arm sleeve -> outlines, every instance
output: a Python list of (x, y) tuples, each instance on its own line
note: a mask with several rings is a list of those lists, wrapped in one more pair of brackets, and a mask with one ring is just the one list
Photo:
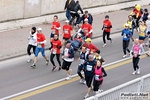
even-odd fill
[(130, 54), (133, 53), (133, 45), (130, 51)]
[(42, 44), (46, 43), (46, 40), (43, 41), (39, 43)]
[(108, 76), (107, 75), (107, 74), (104, 68), (102, 68), (103, 76), (104, 77)]

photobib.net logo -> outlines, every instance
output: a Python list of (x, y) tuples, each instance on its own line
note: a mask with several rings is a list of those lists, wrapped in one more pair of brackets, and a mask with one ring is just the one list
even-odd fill
[(120, 100), (145, 100), (150, 99), (150, 93), (148, 92), (121, 92), (120, 95)]

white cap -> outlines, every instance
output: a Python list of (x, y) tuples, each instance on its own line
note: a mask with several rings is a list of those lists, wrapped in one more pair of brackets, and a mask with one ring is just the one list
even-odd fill
[(87, 17), (85, 20), (84, 18), (84, 21), (88, 21)]
[(69, 20), (64, 21), (67, 23), (69, 23)]
[(40, 31), (42, 31), (42, 28), (39, 27), (37, 30)]

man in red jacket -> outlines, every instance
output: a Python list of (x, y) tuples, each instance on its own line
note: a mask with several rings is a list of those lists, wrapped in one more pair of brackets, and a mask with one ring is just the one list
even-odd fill
[(111, 40), (110, 41), (112, 44), (112, 39), (110, 37), (110, 32), (112, 27), (112, 23), (110, 22), (108, 14), (107, 16), (106, 14), (105, 19), (103, 22), (103, 29), (102, 27), (103, 33), (103, 40), (104, 44), (103, 47), (107, 46), (106, 45), (106, 41), (105, 38), (107, 34), (107, 40)]

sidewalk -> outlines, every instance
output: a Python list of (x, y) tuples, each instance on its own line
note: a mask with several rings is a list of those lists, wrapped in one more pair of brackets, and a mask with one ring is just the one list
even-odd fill
[[(10, 31), (0, 33), (1, 37), (0, 42), (0, 60), (4, 60), (6, 59), (15, 57), (27, 54), (26, 51), (28, 43), (28, 39), (29, 32), (31, 28), (32, 27), (26, 27), (28, 28), (24, 28)], [(98, 37), (102, 35), (102, 29), (101, 31), (103, 20), (105, 15), (109, 15), (112, 22), (113, 28), (111, 33), (115, 33), (120, 32), (123, 28), (123, 24), (127, 21), (127, 17), (131, 11), (131, 9), (127, 9), (129, 10), (122, 10), (114, 12), (111, 12), (103, 14), (95, 15), (93, 16), (94, 20), (93, 25), (93, 37)], [(36, 25), (36, 27), (41, 27), (43, 29), (43, 33), (44, 33), (47, 39), (46, 48), (50, 47), (49, 46), (49, 38), (51, 25), (49, 24), (44, 24), (40, 25)], [(142, 8), (146, 8), (150, 9), (150, 6), (145, 6)], [(61, 21), (61, 26), (63, 26), (64, 22), (65, 21)]]

